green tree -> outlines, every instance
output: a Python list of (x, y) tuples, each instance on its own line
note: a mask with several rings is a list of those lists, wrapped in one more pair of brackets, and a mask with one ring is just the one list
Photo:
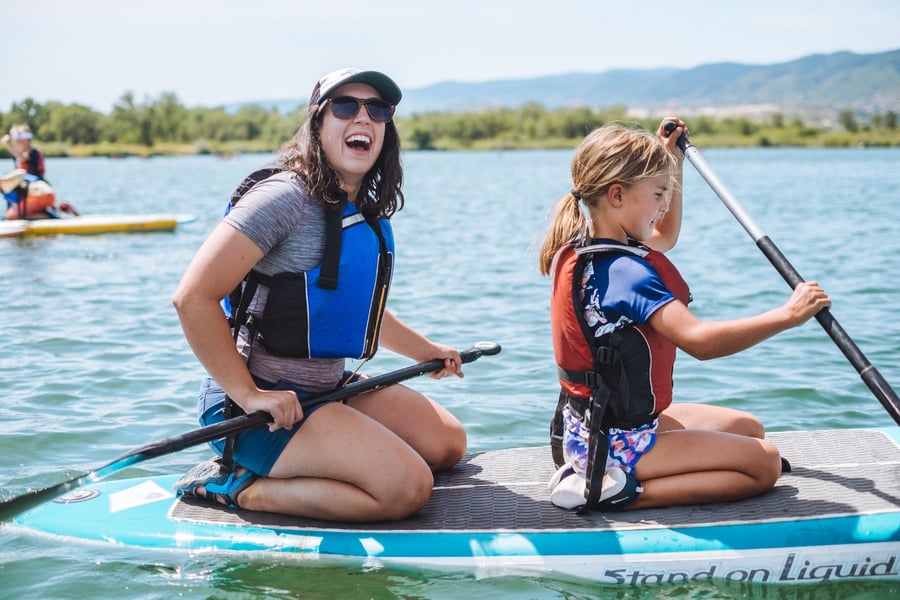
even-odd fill
[(840, 112), (839, 122), (843, 128), (849, 132), (857, 132), (859, 129), (859, 125), (852, 111), (848, 109), (845, 109)]
[(49, 113), (48, 109), (33, 99), (29, 97), (18, 103), (13, 103), (9, 112), (6, 117), (5, 130), (14, 124), (24, 124), (28, 125), (35, 137), (41, 136), (40, 131), (49, 118)]
[(87, 107), (79, 104), (63, 105), (48, 105), (50, 116), (48, 122), (42, 129), (42, 139), (50, 141), (59, 141), (74, 144), (95, 144), (101, 141), (100, 135), (102, 115)]
[(409, 136), (413, 149), (420, 150), (429, 150), (434, 149), (434, 144), (433, 135), (431, 131), (425, 128), (415, 126)]
[(690, 120), (689, 127), (692, 135), (705, 135), (703, 134), (711, 135), (716, 133), (717, 129), (717, 125), (714, 119), (707, 115), (702, 115)]
[(130, 144), (143, 143), (146, 139), (142, 130), (142, 109), (135, 102), (133, 93), (129, 91), (122, 95), (118, 102), (114, 105), (108, 123), (108, 129), (105, 133), (106, 139), (112, 142)]
[(178, 100), (176, 95), (170, 91), (160, 95), (159, 99), (152, 103), (148, 110), (152, 127), (151, 139), (173, 142), (180, 142), (191, 141), (184, 136), (183, 128), (187, 118), (188, 111)]
[(545, 118), (547, 111), (540, 103), (531, 102), (522, 106), (519, 110), (518, 125), (523, 137), (529, 140), (533, 140), (538, 139), (539, 135), (541, 121)]
[(308, 106), (304, 104), (277, 121), (277, 123), (273, 123), (273, 130), (270, 134), (272, 141), (279, 144), (292, 138), (300, 128), (305, 121), (308, 113)]
[(253, 105), (245, 105), (240, 108), (236, 114), (231, 117), (231, 126), (229, 136), (231, 140), (257, 140), (261, 139), (263, 132), (267, 130), (271, 121), (280, 118), (276, 109), (267, 110), (261, 107)]

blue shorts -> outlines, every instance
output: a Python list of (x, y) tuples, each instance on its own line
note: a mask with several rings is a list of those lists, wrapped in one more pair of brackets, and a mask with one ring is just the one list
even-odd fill
[[(304, 405), (304, 414), (301, 420), (289, 429), (282, 428), (272, 432), (264, 425), (237, 434), (234, 446), (233, 459), (236, 463), (253, 472), (266, 477), (290, 440), (315, 410), (325, 405), (319, 404), (308, 408)], [(225, 394), (217, 382), (207, 376), (202, 383), (198, 401), (199, 422), (203, 427), (224, 420)], [(295, 391), (302, 404), (303, 399), (316, 395), (282, 381), (275, 384), (255, 378), (255, 382), (260, 389), (289, 389)], [(210, 446), (221, 456), (224, 452), (225, 438), (210, 442)], [(341, 387), (359, 378), (346, 370)]]

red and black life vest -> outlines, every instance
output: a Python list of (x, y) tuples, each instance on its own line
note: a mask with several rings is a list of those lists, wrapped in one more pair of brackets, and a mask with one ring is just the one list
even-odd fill
[[(580, 304), (583, 291), (582, 273), (589, 258), (598, 253), (632, 254), (641, 258), (656, 270), (664, 284), (676, 298), (687, 304), (690, 298), (689, 288), (673, 264), (661, 253), (642, 246), (627, 246), (615, 244), (596, 244), (578, 247), (569, 244), (558, 252), (553, 265), (553, 289), (551, 299), (551, 326), (555, 357), (562, 375), (566, 372), (576, 373), (594, 371), (597, 347), (609, 346), (612, 341), (614, 348), (626, 342), (629, 336), (641, 336), (623, 349), (631, 355), (623, 357), (630, 371), (629, 378), (633, 394), (638, 393), (643, 396), (640, 401), (648, 414), (658, 413), (668, 407), (672, 399), (672, 373), (676, 347), (648, 325), (634, 324), (610, 335), (620, 338), (609, 340), (594, 337), (594, 332), (584, 320)], [(591, 386), (585, 382), (562, 376), (560, 380), (562, 388), (570, 395), (580, 398), (590, 398)]]

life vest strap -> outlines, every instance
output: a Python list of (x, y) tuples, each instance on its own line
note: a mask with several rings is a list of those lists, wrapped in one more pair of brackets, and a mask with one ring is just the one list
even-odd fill
[(594, 370), (586, 371), (574, 371), (565, 369), (562, 367), (558, 367), (558, 378), (561, 380), (586, 386), (592, 390), (592, 391), (601, 385), (603, 385), (602, 376)]
[(337, 289), (339, 264), (342, 244), (343, 213), (347, 202), (347, 195), (343, 194), (340, 203), (336, 206), (328, 208), (326, 212), (325, 237), (326, 241), (324, 254), (321, 263), (321, 269), (318, 284), (321, 289), (333, 290)]

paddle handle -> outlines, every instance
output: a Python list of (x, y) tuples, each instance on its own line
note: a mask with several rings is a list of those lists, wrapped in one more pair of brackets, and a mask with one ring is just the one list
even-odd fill
[[(766, 235), (746, 212), (737, 200), (718, 178), (683, 131), (676, 144), (681, 149), (685, 156), (751, 237), (761, 251), (792, 289), (805, 280), (770, 238)], [(825, 308), (815, 315), (817, 321), (860, 375), (862, 380), (897, 424), (900, 425), (900, 399), (897, 394), (881, 374), (869, 361), (860, 349), (832, 314), (829, 308)], [(667, 121), (664, 125), (664, 131), (670, 135), (678, 126), (672, 121)]]
[[(149, 444), (124, 455), (120, 460), (132, 455), (139, 454), (146, 458), (153, 458), (251, 429), (270, 422), (273, 418), (266, 412), (254, 412), (202, 427), (193, 431)], [(428, 373), (440, 370), (444, 365), (444, 359), (434, 359), (383, 374), (358, 380), (352, 384), (306, 398), (302, 402), (305, 412), (324, 404), (338, 401), (380, 389)], [(500, 345), (492, 342), (480, 342), (467, 349), (460, 351), (460, 358), (464, 364), (469, 363), (484, 355), (493, 355), (499, 353), (501, 349)]]

